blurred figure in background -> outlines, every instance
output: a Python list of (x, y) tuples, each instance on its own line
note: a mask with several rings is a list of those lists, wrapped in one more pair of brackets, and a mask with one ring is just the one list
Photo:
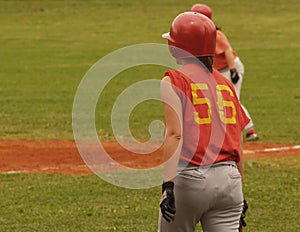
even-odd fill
[[(244, 66), (238, 56), (237, 52), (233, 50), (231, 45), (225, 34), (221, 30), (220, 28), (216, 26), (217, 31), (216, 48), (214, 59), (214, 68), (218, 70), (221, 74), (231, 81), (234, 86), (236, 92), (239, 99), (240, 99), (240, 94), (243, 80), (244, 76)], [(246, 132), (246, 136), (245, 141), (255, 141), (259, 139), (259, 137), (256, 132), (254, 128), (254, 124), (250, 115), (247, 109), (242, 105), (243, 108), (247, 115), (250, 120), (248, 124), (245, 128)], [(196, 4), (192, 6), (191, 11), (196, 12), (203, 14), (212, 20), (212, 12), (211, 8), (204, 4)]]

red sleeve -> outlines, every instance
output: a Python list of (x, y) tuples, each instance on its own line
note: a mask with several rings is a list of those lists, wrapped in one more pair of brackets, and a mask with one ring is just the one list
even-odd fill
[(241, 132), (245, 127), (250, 121), (250, 120), (247, 116), (244, 110), (241, 105), (242, 104), (239, 104), (240, 118), (240, 124)]

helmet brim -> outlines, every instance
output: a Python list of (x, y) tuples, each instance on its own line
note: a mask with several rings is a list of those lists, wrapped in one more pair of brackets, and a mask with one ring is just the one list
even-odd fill
[(171, 40), (170, 32), (168, 32), (161, 35), (163, 36), (160, 36), (164, 39)]

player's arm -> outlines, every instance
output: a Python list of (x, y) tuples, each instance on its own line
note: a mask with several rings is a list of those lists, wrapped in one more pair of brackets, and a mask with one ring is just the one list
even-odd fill
[[(244, 178), (244, 163), (243, 146), (243, 133), (241, 133), (240, 152), (240, 160), (237, 164), (238, 168), (239, 171), (243, 182)], [(248, 206), (247, 202), (244, 197), (243, 206), (243, 208), (240, 220), (239, 232), (241, 232), (243, 231), (243, 227), (246, 226), (245, 218), (246, 216), (246, 211), (248, 210)], [(249, 120), (251, 120), (247, 117), (245, 112), (241, 106), (241, 117), (244, 118), (244, 122), (241, 126), (243, 129), (248, 122), (249, 124)]]
[(224, 54), (225, 54), (225, 56), (228, 66), (230, 70), (230, 74), (231, 80), (233, 84), (236, 84), (240, 78), (240, 77), (236, 69), (234, 62), (234, 58), (232, 49), (231, 47), (227, 49)]
[(164, 181), (174, 181), (176, 174), (177, 167), (180, 155), (182, 143), (181, 139), (182, 133), (181, 123), (182, 111), (181, 103), (179, 98), (173, 89), (171, 82), (170, 77), (167, 76), (162, 79), (161, 85), (161, 93), (162, 99), (164, 103), (165, 129), (165, 137), (163, 149), (164, 151)]
[[(248, 211), (248, 204), (244, 197), (243, 204), (243, 208), (242, 213), (240, 219), (239, 232), (242, 232), (243, 230), (243, 226), (244, 228), (247, 224), (245, 220), (246, 214), (247, 209)], [(243, 182), (244, 176), (244, 161), (243, 154), (242, 141), (243, 141), (241, 138), (240, 154), (241, 154), (239, 163), (237, 163), (238, 169), (240, 173), (242, 178), (242, 182)], [(242, 137), (243, 139), (243, 136)]]
[(235, 69), (234, 58), (233, 51), (231, 46), (227, 38), (223, 32), (219, 30), (217, 32), (216, 50), (216, 54), (220, 54), (224, 53), (225, 58), (229, 69)]
[(176, 211), (175, 202), (174, 191), (173, 193), (174, 185), (174, 180), (176, 176), (177, 167), (180, 155), (181, 147), (182, 143), (181, 136), (181, 117), (182, 113), (181, 104), (180, 100), (177, 95), (172, 88), (171, 81), (169, 77), (164, 77), (161, 83), (161, 93), (162, 99), (164, 103), (165, 127), (164, 154), (164, 181), (162, 185), (162, 194), (160, 206), (162, 215), (164, 219), (168, 222), (174, 221)]
[(232, 48), (230, 47), (226, 49), (224, 53), (225, 54), (225, 58), (227, 62), (228, 66), (230, 70), (234, 69), (236, 70), (234, 62), (234, 58)]

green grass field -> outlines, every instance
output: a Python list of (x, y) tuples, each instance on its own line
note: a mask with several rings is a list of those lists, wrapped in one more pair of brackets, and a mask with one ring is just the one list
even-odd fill
[[(1, 208), (0, 221), (0, 231), (88, 231), (119, 231), (126, 232), (131, 231), (138, 232), (143, 231), (147, 232), (156, 231), (157, 226), (158, 210), (160, 187), (142, 190), (132, 190), (121, 188), (105, 183), (95, 176), (87, 175), (81, 176), (34, 174), (15, 174), (13, 175), (1, 175), (0, 191), (0, 204)], [(247, 160), (246, 165), (246, 181), (244, 187), (244, 191), (250, 207), (247, 216), (248, 224), (244, 231), (261, 231), (265, 232), (286, 231), (299, 232), (299, 175), (299, 159), (290, 158), (288, 159), (273, 159)], [(197, 231), (201, 231), (199, 227)]]
[[(102, 57), (120, 48), (137, 43), (167, 43), (161, 39), (161, 34), (169, 30), (170, 23), (178, 13), (188, 10), (196, 1), (156, 0), (152, 1), (140, 0), (58, 1), (18, 0), (0, 1), (0, 61), (0, 139), (22, 139), (26, 140), (55, 139), (73, 140), (72, 125), (72, 108), (74, 95), (81, 80), (90, 67)], [(297, 76), (300, 71), (299, 61), (300, 57), (300, 1), (264, 0), (260, 1), (240, 0), (224, 1), (202, 1), (212, 7), (214, 20), (225, 32), (245, 65), (246, 71), (241, 97), (242, 102), (250, 112), (262, 142), (287, 143), (300, 144), (300, 80)], [(106, 183), (94, 176), (40, 175), (20, 174), (7, 175), (3, 173), (0, 177), (0, 231), (156, 231), (160, 187), (143, 190), (131, 190), (119, 188)], [(262, 159), (246, 161), (246, 179), (244, 191), (250, 205), (249, 213), (247, 217), (248, 225), (245, 231), (300, 231), (299, 218), (300, 193), (299, 166), (299, 159), (292, 158), (282, 159)], [(134, 82), (150, 78), (160, 79), (166, 68), (148, 65), (127, 70), (120, 74), (108, 85), (103, 94), (103, 101), (97, 105), (96, 124), (99, 134), (105, 141), (113, 138), (109, 122), (112, 105), (119, 93)], [(149, 122), (154, 119), (163, 119), (161, 105), (156, 102), (149, 102), (135, 109), (131, 119), (131, 129), (136, 136), (142, 139), (147, 138)]]

